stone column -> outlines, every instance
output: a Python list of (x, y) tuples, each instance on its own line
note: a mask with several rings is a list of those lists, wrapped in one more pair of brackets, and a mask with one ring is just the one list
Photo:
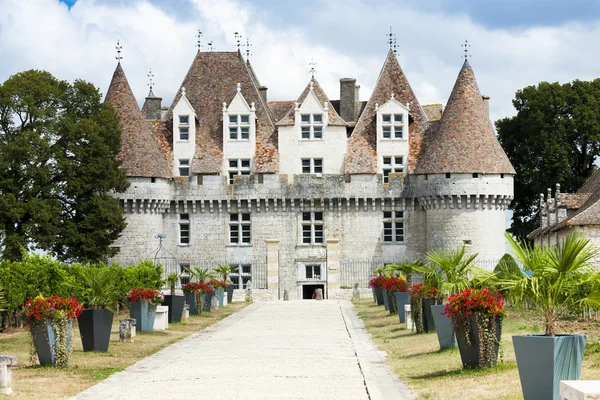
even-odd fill
[(265, 241), (266, 242), (267, 260), (267, 288), (271, 294), (273, 300), (279, 300), (279, 240), (270, 239)]
[(330, 291), (333, 290), (339, 289), (340, 273), (340, 250), (339, 239), (326, 239), (327, 251), (327, 271), (328, 293), (328, 298), (330, 298)]
[(12, 368), (16, 363), (16, 356), (0, 355), (0, 393), (6, 395), (12, 395)]

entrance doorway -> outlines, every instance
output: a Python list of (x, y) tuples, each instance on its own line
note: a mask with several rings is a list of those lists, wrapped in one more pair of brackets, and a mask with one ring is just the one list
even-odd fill
[(302, 286), (302, 299), (313, 299), (313, 294), (315, 293), (316, 289), (322, 289), (324, 299), (325, 297), (325, 293), (324, 284), (306, 284)]

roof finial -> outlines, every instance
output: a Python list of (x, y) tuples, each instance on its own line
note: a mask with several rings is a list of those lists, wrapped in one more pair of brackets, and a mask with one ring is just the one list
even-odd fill
[(309, 87), (312, 92), (313, 89), (313, 81), (311, 80), (309, 84)]
[(198, 29), (196, 37), (197, 39), (197, 44), (198, 52), (200, 52), (202, 47), (201, 40), (203, 35), (201, 31), (199, 30)]
[(392, 92), (390, 96), (391, 96), (391, 99), (394, 99), (394, 93)]
[(150, 68), (148, 75), (149, 81), (148, 85), (150, 89), (151, 94), (152, 93), (154, 84), (153, 80), (154, 74), (153, 74), (151, 69)]
[(390, 26), (390, 33), (385, 35), (388, 37), (388, 43), (390, 47), (390, 50), (394, 50), (393, 51), (396, 55), (397, 51), (396, 36), (392, 31), (392, 27)]
[(211, 41), (207, 43), (208, 47), (208, 50), (212, 52), (214, 49), (213, 45), (213, 41)]
[(238, 31), (234, 32), (234, 36), (236, 41), (236, 45), (239, 52), (241, 45), (241, 41), (242, 35), (237, 32)]
[(246, 51), (246, 55), (247, 61), (251, 55), (250, 48), (252, 45), (249, 41), (249, 37), (247, 37), (246, 44), (246, 48), (245, 53)]
[(182, 87), (181, 89), (181, 93), (182, 97), (186, 97), (186, 91), (185, 87)]
[(315, 63), (313, 58), (311, 58), (311, 62), (309, 64), (310, 68), (309, 72), (311, 73), (311, 78), (314, 78), (315, 73), (317, 72), (315, 68), (315, 65), (316, 67), (317, 63)]
[(121, 56), (122, 46), (120, 44), (120, 40), (118, 40), (117, 42), (116, 51), (117, 49), (117, 54), (116, 58), (118, 61), (119, 64), (123, 57)]
[(470, 56), (471, 57), (472, 56), (468, 54), (468, 48), (472, 46), (469, 44), (467, 39), (465, 39), (465, 43), (462, 45), (460, 46), (464, 48), (463, 53), (464, 51), (464, 58), (466, 62)]
[(237, 85), (237, 92), (241, 92), (241, 83), (238, 82)]

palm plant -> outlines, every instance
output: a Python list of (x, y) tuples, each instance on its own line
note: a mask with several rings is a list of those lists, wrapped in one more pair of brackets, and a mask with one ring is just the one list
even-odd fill
[(214, 273), (207, 268), (191, 267), (193, 268), (186, 268), (187, 271), (193, 279), (195, 279), (199, 282), (205, 282), (210, 279), (214, 279), (216, 277)]
[(427, 252), (426, 257), (427, 263), (420, 266), (413, 266), (413, 269), (424, 274), (424, 281), (434, 286), (444, 294), (447, 295), (459, 293), (463, 290), (472, 286), (472, 277), (475, 272), (474, 261), (478, 254), (467, 255), (465, 246), (451, 250), (432, 249)]
[(167, 276), (166, 281), (169, 286), (171, 296), (174, 296), (176, 287), (179, 280), (179, 274), (175, 273), (172, 273)]
[[(508, 234), (505, 235), (513, 254), (514, 259), (523, 266), (519, 273), (511, 274), (498, 278), (498, 285), (502, 288), (510, 290), (509, 297), (516, 302), (528, 301), (542, 310), (544, 316), (546, 336), (556, 336), (556, 322), (559, 317), (582, 305), (586, 305), (592, 308), (600, 308), (600, 274), (591, 270), (589, 263), (598, 253), (587, 238), (579, 231), (571, 231), (566, 238), (555, 246), (547, 247), (530, 246), (526, 241), (517, 241)], [(578, 290), (581, 284), (588, 284), (591, 290), (585, 291)]]
[(87, 264), (80, 269), (80, 282), (73, 286), (80, 291), (82, 300), (86, 307), (94, 310), (101, 309), (111, 309), (115, 302), (117, 297), (116, 288), (116, 278), (114, 270), (103, 265), (97, 265)]
[(236, 265), (235, 270), (232, 271), (232, 266), (228, 265), (218, 265), (217, 267), (213, 269), (213, 272), (221, 276), (223, 281), (227, 281), (230, 273), (233, 272), (239, 268)]

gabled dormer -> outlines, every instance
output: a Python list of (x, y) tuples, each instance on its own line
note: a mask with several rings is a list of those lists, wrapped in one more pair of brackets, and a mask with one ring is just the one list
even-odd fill
[(409, 143), (410, 103), (405, 105), (399, 102), (392, 92), (389, 99), (382, 105), (376, 104), (375, 108), (376, 114), (377, 149), (378, 161), (378, 173), (382, 174), (384, 183), (387, 183), (390, 174), (395, 173), (405, 173), (408, 165)]
[(223, 147), (224, 157), (222, 169), (223, 175), (228, 175), (228, 183), (233, 183), (234, 176), (241, 175), (249, 175), (252, 169), (252, 159), (254, 155), (256, 146), (256, 110), (254, 102), (248, 104), (242, 93), (241, 84), (237, 83), (237, 92), (229, 104), (223, 103), (222, 115), (223, 127)]
[(195, 155), (196, 141), (196, 122), (197, 116), (193, 107), (187, 98), (185, 88), (181, 88), (181, 96), (177, 103), (173, 109), (173, 153), (174, 157), (173, 168), (173, 176), (190, 176), (192, 161)]
[(329, 121), (329, 102), (321, 103), (315, 93), (312, 80), (309, 84), (309, 91), (302, 103), (296, 103), (294, 111), (295, 130), (298, 135), (298, 140), (323, 140), (324, 135)]

